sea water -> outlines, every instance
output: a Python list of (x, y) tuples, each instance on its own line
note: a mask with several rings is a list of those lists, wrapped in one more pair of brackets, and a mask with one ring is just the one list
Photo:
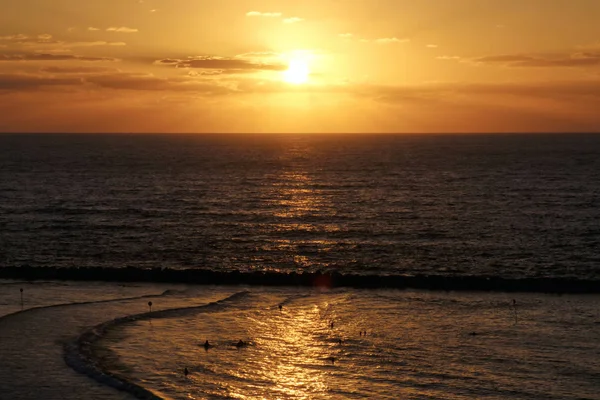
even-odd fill
[(598, 247), (600, 238), (600, 135), (420, 135), (97, 135), (0, 135), (0, 267), (70, 268), (75, 267), (204, 269), (216, 271), (268, 271), (276, 273), (330, 271), (345, 273), (379, 275), (397, 274), (437, 276), (540, 277), (600, 279)]
[[(63, 302), (79, 302), (20, 312), (0, 318), (0, 391), (2, 399), (134, 398), (141, 388), (159, 399), (348, 399), (352, 398), (463, 399), (597, 399), (600, 382), (600, 321), (598, 296), (485, 293), (451, 293), (412, 291), (242, 287), (88, 284), (66, 282), (29, 284), (22, 283), (0, 284), (0, 311), (4, 314), (20, 302), (17, 287), (25, 286), (26, 299), (35, 298), (35, 305), (54, 304), (58, 295)], [(81, 347), (68, 346), (91, 331), (97, 336), (94, 341), (80, 343)], [(65, 364), (65, 352), (81, 351), (80, 356), (66, 360), (79, 374)], [(109, 378), (121, 383), (119, 392)], [(153, 312), (149, 312), (148, 301), (152, 301)], [(235, 346), (241, 339), (245, 346)]]
[[(600, 388), (598, 295), (549, 295), (533, 292), (538, 281), (552, 278), (554, 292), (571, 291), (582, 281), (594, 293), (600, 274), (598, 248), (600, 244), (600, 135), (410, 136), (203, 135), (0, 135), (0, 273), (18, 271), (18, 280), (0, 282), (0, 382), (0, 399), (124, 399), (148, 396), (168, 399), (273, 398), (398, 398), (597, 399)], [(278, 276), (322, 272), (379, 278), (381, 285), (370, 290), (308, 285), (302, 287), (222, 286), (145, 283), (148, 268), (160, 271), (198, 269), (223, 273), (239, 280), (239, 271), (252, 275), (264, 271)], [(455, 277), (478, 277), (458, 292), (385, 289), (386, 277), (393, 275), (452, 282)], [(94, 268), (96, 282), (22, 281), (49, 275), (39, 270), (81, 278), (84, 268)], [(520, 280), (520, 292), (484, 291), (494, 279)], [(117, 270), (127, 271), (128, 282), (113, 283)]]

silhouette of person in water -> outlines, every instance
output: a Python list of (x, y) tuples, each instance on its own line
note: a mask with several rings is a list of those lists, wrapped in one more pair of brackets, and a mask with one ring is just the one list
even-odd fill
[(206, 349), (204, 350), (208, 350), (209, 346), (210, 348), (211, 346), (208, 341), (209, 340), (206, 340), (203, 346)]
[(246, 346), (246, 344), (243, 340), (240, 339), (236, 345), (237, 349), (238, 348)]
[(279, 310), (282, 311), (282, 304), (279, 304)]
[(334, 328), (334, 324), (333, 320), (330, 324), (330, 328), (333, 329)]
[(184, 373), (185, 377), (187, 377), (189, 373), (189, 369), (188, 371), (187, 367), (184, 368)]

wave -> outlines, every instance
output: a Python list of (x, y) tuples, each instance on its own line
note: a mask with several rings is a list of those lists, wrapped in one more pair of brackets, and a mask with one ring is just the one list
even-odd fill
[[(120, 297), (108, 299), (87, 301), (81, 302), (72, 302), (55, 304), (40, 306), (31, 307), (0, 316), (0, 320), (10, 317), (14, 315), (33, 312), (37, 310), (44, 309), (49, 309), (66, 306), (98, 304), (125, 301), (145, 299), (152, 298), (156, 298), (183, 293), (180, 291), (169, 289), (159, 294), (149, 294), (137, 296), (129, 297)], [(46, 283), (51, 283), (49, 282), (43, 282)]]
[(131, 394), (140, 399), (147, 400), (162, 400), (162, 398), (148, 390), (130, 381), (121, 375), (104, 370), (94, 353), (94, 344), (106, 335), (110, 329), (129, 322), (163, 318), (170, 318), (176, 316), (180, 313), (186, 313), (193, 311), (209, 310), (225, 306), (227, 302), (233, 301), (247, 296), (250, 292), (242, 291), (215, 302), (199, 306), (170, 309), (131, 315), (111, 320), (95, 326), (85, 331), (73, 341), (65, 343), (63, 357), (67, 365), (76, 371), (92, 378), (100, 383)]
[(479, 291), (502, 292), (534, 292), (564, 294), (600, 293), (600, 279), (589, 279), (566, 277), (533, 277), (515, 278), (495, 276), (455, 275), (374, 275), (342, 274), (338, 272), (322, 272), (308, 273), (264, 271), (245, 272), (237, 271), (217, 271), (206, 269), (181, 269), (159, 268), (146, 269), (133, 267), (119, 268), (88, 267), (72, 268), (33, 267), (2, 267), (0, 271), (0, 279), (89, 281), (122, 282), (186, 283), (191, 284), (224, 285), (286, 286), (323, 287), (331, 288), (344, 287), (363, 289), (418, 289), (440, 291)]

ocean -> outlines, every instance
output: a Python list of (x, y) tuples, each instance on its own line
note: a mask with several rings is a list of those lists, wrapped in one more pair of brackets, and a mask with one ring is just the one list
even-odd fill
[(156, 398), (171, 399), (352, 399), (356, 398), (459, 399), (599, 399), (600, 385), (600, 295), (600, 135), (124, 135), (4, 134), (0, 136), (0, 378), (0, 399)]

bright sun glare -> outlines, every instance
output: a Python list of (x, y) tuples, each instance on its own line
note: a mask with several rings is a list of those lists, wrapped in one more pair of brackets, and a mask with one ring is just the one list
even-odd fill
[(307, 60), (297, 57), (299, 58), (293, 58), (289, 61), (288, 68), (283, 74), (283, 80), (291, 84), (302, 84), (307, 82), (310, 76), (310, 72)]

